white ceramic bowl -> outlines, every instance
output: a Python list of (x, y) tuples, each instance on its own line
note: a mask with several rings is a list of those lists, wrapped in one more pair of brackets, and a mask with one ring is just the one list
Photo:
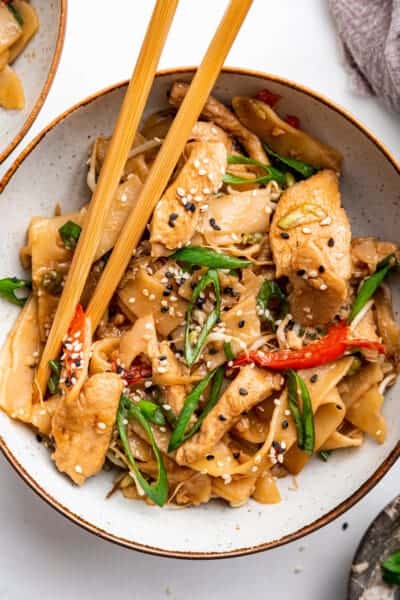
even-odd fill
[[(131, 548), (164, 555), (195, 558), (234, 556), (271, 548), (305, 535), (341, 514), (363, 496), (384, 474), (399, 455), (400, 416), (396, 399), (396, 390), (392, 389), (386, 398), (384, 412), (389, 424), (388, 438), (382, 446), (368, 439), (360, 451), (341, 451), (333, 454), (327, 464), (315, 458), (299, 476), (299, 488), (294, 492), (291, 476), (279, 483), (283, 499), (280, 504), (267, 506), (251, 502), (242, 508), (232, 509), (216, 500), (203, 507), (180, 510), (152, 508), (141, 502), (128, 501), (118, 494), (105, 501), (105, 496), (110, 487), (111, 475), (105, 473), (88, 481), (82, 488), (77, 488), (56, 471), (45, 448), (37, 442), (31, 431), (0, 414), (0, 445), (7, 458), (29, 485), (54, 507), (74, 521), (92, 532)], [(85, 100), (60, 117), (41, 133), (18, 159), (1, 184), (4, 188), (0, 210), (0, 238), (2, 242), (0, 276), (21, 274), (17, 251), (23, 242), (27, 224), (33, 215), (51, 214), (57, 201), (66, 211), (80, 206), (89, 198), (85, 182), (88, 147), (97, 135), (110, 133), (125, 90), (125, 84), (120, 84)], [(377, 235), (389, 240), (397, 240), (400, 220), (399, 186), (400, 169), (386, 149), (354, 118), (319, 95), (296, 84), (259, 73), (228, 68), (220, 75), (214, 94), (227, 102), (236, 94), (253, 94), (263, 86), (284, 96), (279, 106), (283, 113), (298, 114), (305, 129), (340, 149), (345, 157), (342, 184), (343, 201), (350, 215), (354, 234)], [(190, 79), (194, 71), (187, 68), (160, 73), (155, 80), (147, 111), (153, 111), (166, 106), (166, 93), (175, 78)], [(0, 343), (4, 339), (17, 312), (13, 306), (0, 301)], [(396, 300), (399, 307), (398, 290)]]
[(67, 0), (30, 0), (38, 14), (39, 22), (39, 30), (15, 62), (13, 66), (22, 80), (26, 102), (23, 110), (7, 110), (0, 108), (0, 163), (4, 160), (23, 138), (36, 118), (46, 98), (55, 75), (63, 46), (66, 20)]

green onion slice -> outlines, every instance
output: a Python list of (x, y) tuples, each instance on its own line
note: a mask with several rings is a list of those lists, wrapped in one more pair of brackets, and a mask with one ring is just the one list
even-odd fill
[[(194, 435), (200, 427), (203, 421), (218, 401), (224, 377), (224, 367), (220, 366), (212, 371), (194, 387), (186, 399), (175, 428), (171, 436), (168, 451), (170, 452), (176, 449), (188, 439)], [(212, 380), (212, 385), (208, 399), (199, 417), (189, 431), (185, 433), (191, 417), (198, 406), (201, 397), (204, 392)]]
[(224, 347), (223, 345), (225, 355), (228, 361), (233, 361), (235, 358), (235, 356), (232, 349), (231, 342), (224, 342)]
[(26, 297), (19, 297), (14, 293), (18, 289), (31, 289), (32, 285), (30, 281), (19, 279), (15, 277), (7, 278), (0, 279), (0, 295), (6, 299), (10, 302), (19, 306), (23, 306), (26, 301)]
[[(309, 392), (304, 380), (300, 377), (296, 371), (289, 369), (287, 372), (288, 396), (288, 402), (291, 413), (295, 422), (297, 433), (297, 443), (299, 448), (310, 455), (314, 452), (315, 446), (315, 434), (314, 419), (311, 400)], [(300, 408), (298, 400), (300, 393), (302, 407)]]
[(61, 360), (50, 360), (48, 363), (51, 373), (47, 384), (49, 392), (53, 395), (58, 393), (59, 389), (59, 381), (61, 373)]
[[(220, 317), (221, 307), (221, 297), (219, 280), (217, 271), (210, 269), (203, 276), (199, 281), (194, 289), (187, 309), (186, 316), (185, 336), (184, 345), (184, 354), (187, 365), (192, 366), (196, 361), (199, 356), (206, 341), (207, 336), (218, 321)], [(210, 312), (194, 346), (192, 346), (190, 339), (190, 327), (192, 316), (192, 312), (195, 304), (201, 293), (210, 285), (214, 287), (216, 302), (213, 310)]]
[[(265, 280), (260, 287), (256, 300), (258, 309), (260, 313), (260, 317), (268, 321), (273, 325), (275, 325), (275, 320), (284, 318), (288, 314), (289, 306), (288, 299), (279, 286), (275, 281)], [(276, 319), (272, 316), (272, 315), (276, 315)], [(271, 317), (267, 316), (270, 312)]]
[(378, 263), (375, 273), (364, 280), (357, 295), (348, 318), (348, 322), (351, 323), (357, 315), (374, 294), (377, 289), (389, 272), (394, 268), (398, 266), (398, 262), (394, 254), (390, 254)]
[[(167, 475), (161, 452), (156, 443), (153, 432), (146, 418), (138, 407), (133, 404), (127, 396), (121, 395), (117, 416), (117, 425), (118, 431), (122, 445), (130, 466), (139, 484), (148, 497), (159, 506), (163, 506), (166, 502), (168, 497), (168, 484)], [(132, 418), (136, 419), (147, 433), (157, 462), (158, 470), (158, 475), (156, 481), (150, 485), (141, 473), (132, 454), (129, 442), (127, 430), (127, 421)]]
[(322, 450), (324, 451), (320, 451), (319, 455), (322, 461), (327, 462), (331, 453), (331, 451), (327, 450)]
[(400, 551), (396, 551), (390, 555), (381, 563), (382, 575), (384, 581), (390, 584), (400, 585)]
[(302, 161), (289, 157), (280, 155), (272, 150), (268, 145), (264, 143), (263, 146), (268, 155), (275, 159), (278, 163), (286, 166), (290, 168), (298, 174), (305, 178), (309, 177), (316, 173), (318, 169), (317, 169), (306, 163)]
[(285, 185), (287, 181), (285, 173), (274, 167), (263, 163), (257, 160), (241, 155), (230, 155), (227, 160), (228, 164), (246, 164), (262, 168), (267, 174), (253, 179), (248, 179), (228, 173), (227, 172), (224, 178), (224, 183), (233, 184), (256, 183), (267, 183), (272, 180), (274, 180), (283, 185)]
[(142, 413), (145, 418), (152, 423), (162, 427), (166, 424), (166, 420), (162, 411), (158, 405), (148, 400), (139, 400), (136, 405)]
[(18, 9), (14, 6), (13, 2), (9, 2), (5, 4), (9, 10), (13, 15), (15, 19), (21, 27), (24, 23), (24, 20), (21, 14)]
[(247, 267), (253, 263), (249, 260), (241, 259), (224, 254), (211, 249), (199, 246), (187, 246), (178, 250), (171, 255), (170, 258), (179, 262), (187, 263), (193, 265), (208, 267), (214, 269), (235, 269)]
[(81, 226), (72, 221), (67, 221), (63, 226), (59, 228), (59, 233), (63, 241), (66, 248), (69, 249), (73, 249), (77, 246), (81, 231)]

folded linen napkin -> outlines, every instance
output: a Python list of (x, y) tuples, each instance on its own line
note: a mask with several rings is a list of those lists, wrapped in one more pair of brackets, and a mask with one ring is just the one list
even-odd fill
[(343, 50), (343, 58), (350, 75), (351, 84), (354, 91), (361, 94), (374, 95), (381, 97), (390, 108), (400, 112), (400, 0), (329, 0), (329, 7), (335, 21)]

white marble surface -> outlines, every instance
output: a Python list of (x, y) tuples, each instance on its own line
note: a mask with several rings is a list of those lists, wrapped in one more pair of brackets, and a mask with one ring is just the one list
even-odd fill
[[(376, 513), (399, 492), (400, 465), (395, 466), (377, 487), (343, 517), (303, 540), (267, 553), (245, 558), (216, 561), (190, 562), (150, 557), (116, 547), (83, 531), (50, 508), (23, 483), (1, 456), (0, 461), (0, 529), (1, 533), (0, 600), (30, 598), (44, 600), (90, 599), (107, 600), (114, 595), (131, 600), (206, 600), (237, 600), (247, 597), (257, 600), (272, 598), (307, 600), (341, 600), (346, 598), (346, 583), (352, 555), (362, 534)], [(255, 0), (252, 10), (226, 64), (253, 68), (279, 74), (310, 86), (341, 104), (361, 119), (400, 158), (400, 118), (389, 113), (375, 100), (356, 97), (349, 90), (345, 74), (340, 64), (333, 30), (325, 0), (278, 0)], [(86, 95), (129, 75), (153, 5), (152, 0), (69, 0), (69, 16), (65, 48), (57, 77), (46, 103), (24, 144), (56, 115)], [(222, 0), (181, 0), (179, 11), (161, 63), (165, 67), (198, 63), (226, 2)], [(11, 159), (0, 170), (1, 176)]]

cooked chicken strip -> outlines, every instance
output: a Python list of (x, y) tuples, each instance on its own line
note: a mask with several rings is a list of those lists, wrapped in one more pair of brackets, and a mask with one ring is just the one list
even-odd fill
[(203, 422), (200, 431), (180, 447), (177, 452), (176, 459), (179, 464), (183, 465), (192, 463), (203, 457), (221, 440), (223, 436), (240, 418), (243, 412), (248, 410), (269, 396), (275, 390), (279, 390), (284, 382), (281, 375), (247, 365), (240, 372), (221, 397), (216, 405), (207, 416)]
[(337, 176), (333, 171), (324, 170), (310, 178), (294, 185), (286, 190), (282, 195), (273, 218), (270, 230), (270, 241), (278, 276), (287, 276), (292, 286), (290, 297), (291, 313), (296, 320), (305, 325), (327, 324), (347, 300), (349, 279), (351, 272), (351, 261), (350, 244), (351, 236), (350, 225), (345, 211), (341, 207)]
[(60, 399), (52, 421), (52, 434), (55, 440), (56, 448), (52, 456), (59, 471), (67, 473), (76, 484), (82, 485), (87, 478), (99, 472), (103, 465), (110, 442), (119, 402), (123, 387), (122, 379), (117, 375), (112, 373), (100, 373), (89, 378), (83, 387), (78, 399), (67, 394)]
[[(243, 146), (249, 156), (266, 164), (269, 164), (269, 160), (257, 136), (247, 129), (227, 107), (210, 95), (202, 111), (203, 117), (211, 121), (222, 128), (226, 132), (236, 138)], [(183, 100), (189, 88), (189, 84), (181, 82), (175, 82), (170, 90), (169, 103), (178, 108)]]
[(227, 154), (225, 146), (221, 143), (207, 142), (194, 142), (191, 146), (191, 154), (175, 180), (169, 187), (156, 206), (151, 225), (151, 233), (152, 253), (157, 256), (169, 254), (171, 250), (181, 247), (191, 240), (196, 230), (199, 219), (199, 210), (212, 193), (217, 193), (221, 186), (227, 163)]

